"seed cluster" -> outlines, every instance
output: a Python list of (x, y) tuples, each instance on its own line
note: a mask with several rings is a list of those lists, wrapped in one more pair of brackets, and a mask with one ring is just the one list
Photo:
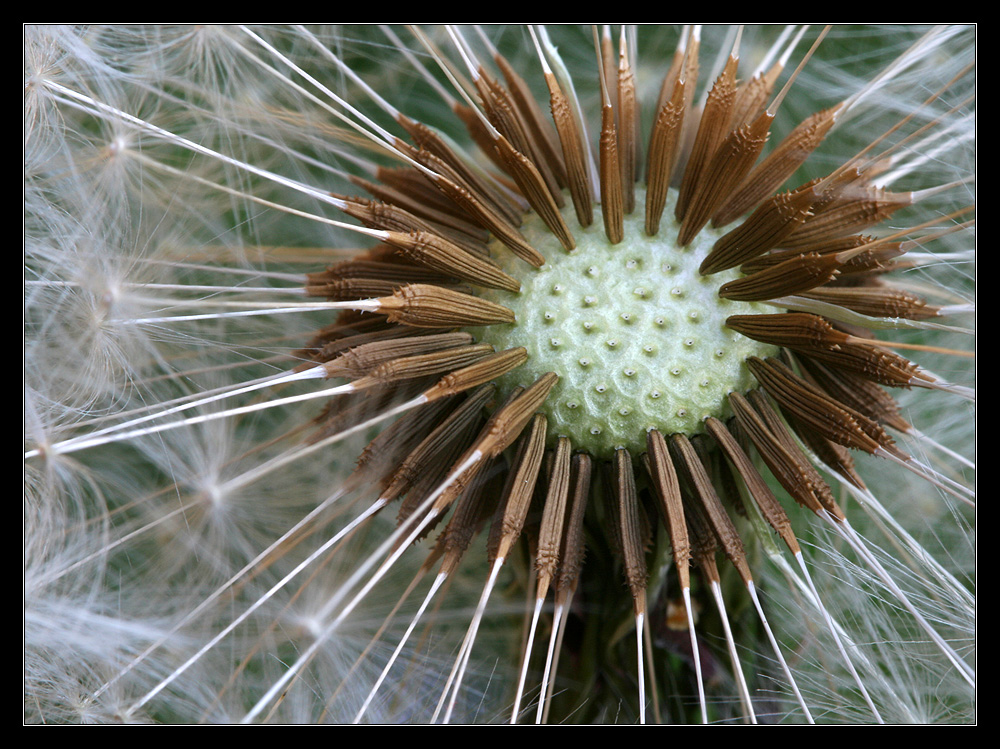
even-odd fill
[[(748, 80), (739, 76), (736, 49), (698, 105), (698, 34), (690, 29), (664, 76), (648, 146), (641, 149), (635, 81), (626, 34), (620, 38), (616, 67), (611, 37), (601, 42), (601, 103), (598, 157), (592, 160), (557, 76), (542, 61), (556, 133), (546, 124), (523, 82), (499, 54), (493, 57), (506, 85), (480, 65), (468, 67), (482, 115), (462, 119), (501, 177), (493, 183), (430, 128), (398, 115), (413, 144), (397, 139), (392, 147), (412, 166), (376, 170), (383, 187), (358, 183), (375, 198), (338, 197), (382, 244), (309, 278), (307, 292), (354, 311), (320, 333), (301, 355), (325, 364), (340, 351), (364, 347), (376, 359), (393, 354), (400, 338), (424, 338), (435, 350), (394, 360), (363, 377), (373, 396), (329, 416), (321, 434), (335, 434), (356, 407), (389, 415), (413, 408), (370, 444), (356, 474), (359, 485), (385, 485), (377, 504), (403, 497), (397, 521), (403, 549), (450, 513), (428, 565), (440, 556), (443, 576), (455, 571), (463, 552), (490, 519), (487, 542), (492, 568), (478, 611), (482, 611), (500, 569), (524, 531), (534, 556), (536, 613), (552, 591), (556, 612), (570, 612), (575, 595), (591, 603), (608, 595), (602, 578), (619, 565), (634, 614), (638, 720), (645, 720), (643, 660), (648, 624), (674, 595), (683, 602), (702, 721), (710, 720), (692, 598), (710, 591), (724, 629), (727, 625), (720, 560), (729, 560), (766, 630), (742, 533), (730, 513), (744, 514), (770, 526), (808, 577), (786, 508), (760, 472), (765, 467), (785, 496), (853, 537), (846, 514), (816, 464), (822, 464), (851, 486), (863, 487), (850, 451), (891, 459), (943, 487), (947, 485), (895, 444), (893, 433), (910, 431), (883, 387), (951, 388), (875, 339), (865, 319), (881, 326), (895, 316), (916, 322), (939, 315), (940, 308), (904, 298), (887, 277), (914, 243), (865, 233), (924, 194), (887, 190), (885, 155), (858, 154), (823, 177), (781, 191), (852, 103), (844, 101), (803, 122), (763, 155), (781, 95), (782, 61)], [(649, 557), (649, 530), (659, 521), (670, 536), (672, 564), (667, 587), (649, 586), (650, 568), (663, 569), (664, 558)], [(724, 635), (749, 721), (757, 720), (732, 636)], [(814, 720), (772, 633), (767, 637), (806, 720)], [(615, 561), (583, 570), (588, 548), (612, 550)], [(478, 341), (440, 350), (438, 336), (456, 330)], [(510, 718), (519, 720), (529, 673), (522, 671)], [(427, 420), (416, 408), (438, 401), (449, 411)], [(550, 626), (554, 644), (568, 625), (557, 615)], [(604, 618), (585, 616), (584, 628), (596, 633)], [(972, 669), (948, 653), (971, 685)], [(465, 638), (473, 643), (480, 620), (475, 617)], [(454, 366), (435, 384), (422, 378)], [(701, 577), (702, 591), (692, 591), (691, 570)], [(600, 530), (588, 541), (587, 516)], [(539, 699), (536, 720), (544, 719), (545, 699)], [(404, 405), (383, 410), (387, 396)], [(531, 635), (522, 662), (530, 668)]]
[(565, 252), (538, 216), (530, 215), (521, 229), (526, 237), (548, 260), (541, 268), (532, 268), (495, 247), (503, 269), (523, 283), (519, 294), (494, 289), (481, 295), (514, 310), (517, 322), (478, 330), (476, 336), (502, 350), (523, 345), (530, 355), (526, 364), (499, 382), (505, 391), (516, 385), (528, 385), (546, 372), (556, 372), (560, 378), (543, 410), (549, 418), (550, 441), (562, 435), (597, 457), (609, 458), (619, 446), (638, 454), (645, 449), (646, 432), (653, 427), (669, 433), (699, 434), (707, 417), (728, 418), (727, 394), (749, 390), (755, 382), (744, 361), (751, 356), (769, 357), (777, 348), (743, 337), (724, 325), (730, 315), (767, 312), (763, 305), (719, 299), (718, 286), (741, 275), (735, 269), (707, 277), (698, 273), (698, 265), (722, 233), (707, 228), (686, 248), (676, 245), (677, 225), (664, 221), (655, 237), (646, 235), (641, 215), (625, 217), (623, 242), (610, 244), (602, 227), (596, 224), (576, 230), (577, 248)]

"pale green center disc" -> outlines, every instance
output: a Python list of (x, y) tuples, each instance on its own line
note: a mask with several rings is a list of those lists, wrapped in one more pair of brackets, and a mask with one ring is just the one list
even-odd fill
[(530, 214), (521, 229), (526, 239), (548, 259), (545, 265), (535, 270), (497, 242), (490, 248), (497, 262), (523, 285), (520, 294), (486, 289), (480, 296), (504, 304), (516, 314), (516, 323), (475, 330), (476, 336), (502, 350), (523, 345), (530, 355), (526, 364), (497, 381), (503, 394), (516, 385), (528, 386), (546, 372), (555, 372), (560, 378), (542, 410), (548, 419), (550, 437), (568, 436), (575, 447), (606, 458), (623, 446), (636, 455), (645, 450), (647, 430), (654, 427), (664, 434), (697, 434), (707, 416), (728, 417), (727, 395), (732, 391), (747, 392), (755, 383), (744, 362), (749, 356), (771, 356), (775, 348), (747, 339), (724, 326), (729, 315), (774, 312), (772, 307), (719, 299), (717, 291), (722, 284), (742, 275), (734, 270), (701, 277), (697, 268), (721, 233), (706, 228), (685, 248), (677, 247), (672, 201), (668, 201), (658, 236), (649, 238), (643, 227), (643, 191), (636, 190), (636, 211), (625, 219), (624, 240), (616, 245), (608, 243), (598, 211), (590, 228), (579, 227), (570, 204), (563, 213), (576, 241), (576, 249), (567, 253), (538, 216)]

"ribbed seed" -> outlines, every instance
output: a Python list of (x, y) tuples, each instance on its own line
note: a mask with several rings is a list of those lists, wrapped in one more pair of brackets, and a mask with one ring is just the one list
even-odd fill
[[(375, 489), (379, 495), (389, 487), (395, 479), (395, 468), (447, 415), (455, 405), (448, 401), (440, 400), (408, 411), (382, 431), (362, 450), (349, 482), (357, 482), (361, 485), (375, 481)], [(376, 473), (376, 478), (371, 478), (372, 473)]]
[(561, 187), (567, 184), (566, 172), (556, 140), (551, 126), (547, 121), (525, 81), (502, 55), (496, 54), (494, 59), (504, 78), (510, 95), (517, 108), (532, 146), (534, 156), (544, 167), (542, 172), (558, 205), (562, 206)]
[(456, 394), (498, 378), (520, 366), (527, 360), (527, 351), (522, 346), (488, 356), (475, 363), (448, 373), (424, 393), (427, 400), (434, 400)]
[(496, 148), (507, 171), (514, 179), (523, 194), (535, 211), (559, 240), (565, 250), (569, 251), (575, 248), (575, 241), (560, 212), (552, 193), (548, 188), (533, 162), (522, 153), (512, 147), (510, 143), (502, 136), (496, 140)]
[(535, 566), (538, 574), (538, 598), (544, 597), (547, 588), (556, 573), (559, 563), (565, 513), (569, 494), (571, 445), (568, 438), (562, 437), (557, 440), (547, 487), (537, 545)]
[(546, 73), (545, 77), (550, 93), (550, 107), (560, 143), (566, 168), (568, 185), (578, 220), (583, 227), (589, 226), (593, 220), (592, 196), (585, 155), (576, 120), (571, 107), (554, 74)]
[(913, 428), (901, 415), (897, 401), (881, 387), (870, 381), (843, 371), (831, 372), (826, 366), (808, 357), (798, 357), (801, 367), (811, 380), (838, 401), (865, 415), (871, 419), (905, 433)]
[(624, 212), (631, 215), (635, 206), (635, 188), (638, 151), (638, 131), (639, 115), (635, 79), (630, 65), (623, 26), (620, 45), (619, 62), (617, 72), (617, 103), (620, 162), (622, 178)]
[(624, 237), (623, 221), (624, 217), (624, 202), (621, 179), (621, 168), (619, 158), (617, 133), (614, 120), (614, 113), (611, 105), (605, 105), (602, 109), (602, 125), (600, 139), (600, 168), (601, 204), (606, 236), (612, 245), (620, 243)]
[(766, 112), (752, 122), (741, 126), (729, 134), (719, 145), (700, 171), (696, 188), (692, 191), (678, 237), (678, 242), (683, 246), (689, 244), (741, 182), (753, 166), (766, 143), (773, 116)]
[(405, 494), (421, 476), (427, 472), (429, 465), (446, 446), (452, 443), (480, 417), (485, 406), (495, 393), (495, 387), (487, 384), (471, 394), (432, 430), (427, 431), (423, 440), (397, 465), (391, 485), (380, 495), (389, 502)]
[(533, 418), (530, 427), (521, 439), (510, 468), (503, 493), (503, 502), (499, 503), (493, 521), (488, 542), (489, 556), (491, 563), (498, 557), (506, 557), (511, 547), (520, 535), (526, 518), (544, 453), (544, 445), (547, 421), (543, 415), (537, 413)]
[(502, 485), (497, 485), (504, 474), (494, 468), (498, 458), (487, 462), (484, 467), (470, 483), (469, 489), (461, 495), (453, 513), (435, 548), (443, 557), (441, 565), (441, 574), (450, 575), (456, 571), (462, 556), (480, 531), (483, 524), (487, 522), (495, 509), (496, 497), (500, 495)]
[(422, 231), (415, 231), (410, 233), (390, 232), (387, 241), (399, 248), (403, 256), (412, 261), (443, 273), (448, 273), (461, 279), (483, 286), (516, 292), (520, 291), (520, 283), (500, 269), (497, 265), (487, 258), (468, 253), (460, 247), (437, 235)]
[(419, 150), (397, 140), (397, 146), (439, 175), (466, 188), (481, 201), (490, 205), (491, 209), (505, 217), (508, 222), (515, 226), (519, 225), (521, 218), (518, 207), (458, 156), (440, 135), (421, 123), (403, 117), (400, 121), (410, 134)]
[(775, 360), (765, 361), (752, 356), (747, 363), (754, 375), (768, 393), (782, 408), (807, 425), (834, 442), (852, 448), (874, 453), (881, 447), (892, 448), (892, 440), (876, 423), (836, 402), (824, 393), (795, 374), (783, 364)]
[(792, 530), (789, 518), (767, 484), (760, 475), (753, 463), (723, 423), (713, 416), (706, 420), (707, 429), (747, 487), (763, 516), (785, 542), (793, 554), (798, 553), (799, 546)]
[(394, 338), (386, 341), (376, 341), (353, 347), (340, 356), (324, 365), (327, 377), (358, 378), (368, 375), (377, 367), (399, 358), (453, 348), (471, 343), (473, 338), (470, 334), (459, 332), (452, 333)]
[(640, 522), (640, 511), (631, 458), (627, 450), (623, 448), (616, 451), (614, 459), (614, 476), (621, 545), (626, 581), (634, 601), (636, 613), (640, 613), (645, 610), (645, 591), (647, 579), (647, 571), (645, 557), (645, 541)]
[(832, 238), (840, 237), (862, 231), (890, 217), (895, 211), (912, 203), (912, 196), (908, 193), (889, 193), (881, 189), (867, 186), (857, 189), (839, 191), (836, 198), (823, 207), (814, 206), (812, 216), (782, 241), (782, 247), (795, 248)]
[(690, 587), (689, 567), (691, 548), (679, 484), (675, 468), (664, 438), (658, 430), (650, 430), (647, 434), (647, 470), (652, 481), (671, 540), (672, 552), (682, 590)]
[(658, 232), (676, 162), (676, 158), (683, 130), (684, 114), (685, 85), (683, 81), (677, 81), (670, 99), (659, 111), (655, 120), (650, 138), (647, 172), (647, 183), (645, 229), (648, 235), (655, 236)]
[(519, 257), (535, 267), (541, 267), (545, 260), (526, 240), (515, 225), (489, 207), (464, 187), (448, 179), (438, 178), (434, 182), (446, 195), (468, 211), (486, 229), (491, 232), (506, 246)]
[(514, 323), (514, 314), (507, 308), (472, 295), (464, 294), (428, 284), (410, 284), (395, 291), (391, 297), (379, 299), (379, 311), (388, 315), (390, 322), (398, 322), (419, 327), (461, 327), (508, 323)]
[(702, 172), (730, 131), (732, 105), (735, 98), (735, 79), (738, 60), (730, 55), (723, 71), (716, 80), (709, 93), (699, 122), (694, 144), (687, 164), (679, 192), (675, 213), (675, 218), (679, 221), (683, 221), (689, 209), (689, 204), (701, 181)]
[(846, 308), (870, 317), (881, 317), (915, 319), (924, 319), (937, 316), (940, 308), (927, 304), (923, 299), (906, 291), (885, 286), (873, 287), (862, 287), (815, 289), (802, 296)]
[(735, 527), (725, 511), (706, 470), (691, 443), (685, 435), (676, 434), (671, 437), (671, 448), (678, 457), (677, 466), (689, 483), (705, 520), (715, 535), (725, 555), (734, 565), (745, 582), (751, 578), (742, 541)]
[(452, 412), (405, 460), (397, 473), (397, 479), (383, 495), (384, 499), (391, 501), (405, 495), (397, 516), (397, 523), (401, 524), (417, 510), (424, 501), (447, 476), (455, 461), (474, 438), (484, 419), (484, 408), (487, 399), (493, 395), (492, 389), (486, 387), (475, 393)]
[(368, 374), (352, 383), (355, 389), (387, 384), (399, 381), (431, 376), (444, 372), (449, 372), (482, 360), (493, 354), (493, 348), (488, 344), (475, 344), (434, 352), (397, 358), (374, 367)]
[(767, 198), (787, 180), (820, 144), (834, 123), (834, 117), (841, 105), (811, 115), (785, 137), (783, 141), (756, 166), (713, 218), (713, 227), (725, 226)]
[(583, 566), (585, 551), (585, 543), (583, 523), (589, 498), (592, 470), (592, 460), (587, 453), (578, 453), (571, 458), (570, 515), (564, 527), (560, 568), (556, 583), (557, 591), (570, 591), (574, 589)]
[(747, 262), (778, 246), (799, 227), (803, 224), (810, 214), (810, 209), (815, 199), (811, 186), (793, 192), (776, 195), (762, 204), (743, 222), (718, 240), (700, 266), (700, 272), (705, 275), (735, 267)]
[(920, 378), (918, 367), (902, 356), (866, 343), (854, 342), (850, 336), (835, 329), (824, 318), (804, 313), (783, 313), (772, 315), (733, 316), (727, 319), (727, 326), (752, 339), (785, 347), (822, 362), (832, 367), (890, 387), (909, 387)]
[(384, 178), (385, 184), (374, 182), (358, 177), (352, 177), (351, 182), (365, 190), (381, 201), (398, 206), (409, 214), (422, 219), (430, 224), (436, 232), (474, 254), (484, 254), (489, 237), (488, 233), (478, 225), (469, 222), (467, 218), (458, 216), (453, 205), (416, 170), (380, 170), (380, 174), (390, 172), (409, 172), (413, 175), (403, 183), (412, 191), (409, 193), (388, 184), (388, 178)]
[(838, 276), (840, 261), (836, 255), (821, 255), (816, 252), (794, 256), (777, 265), (723, 284), (719, 290), (719, 296), (726, 299), (749, 302), (767, 300), (800, 293), (810, 290), (834, 280)]
[[(773, 475), (795, 501), (814, 512), (825, 509), (836, 512), (838, 517), (843, 517), (835, 503), (829, 489), (788, 435), (784, 433), (784, 427), (775, 420), (767, 420), (746, 398), (735, 392), (728, 397), (740, 428), (749, 438)], [(760, 403), (767, 415), (767, 403)], [(753, 398), (754, 392), (748, 395)]]

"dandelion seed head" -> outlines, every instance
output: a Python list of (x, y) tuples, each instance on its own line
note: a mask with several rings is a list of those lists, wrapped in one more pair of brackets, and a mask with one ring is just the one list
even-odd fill
[[(394, 722), (534, 720), (541, 705), (550, 721), (970, 722), (974, 711), (974, 473), (974, 369), (963, 356), (974, 321), (975, 28), (853, 28), (624, 28), (533, 27), (453, 28), (37, 27), (25, 30), (25, 718), (33, 722)], [(712, 87), (739, 37), (738, 82), (788, 51), (775, 93), (808, 55), (770, 125), (759, 162), (813, 112), (839, 111), (821, 144), (764, 195), (716, 226), (717, 205), (696, 230), (677, 202)], [(720, 270), (700, 265), (773, 194), (828, 177), (861, 153), (866, 168), (840, 186), (836, 200), (901, 195), (890, 216), (850, 232), (899, 243), (860, 271), (844, 262), (812, 287), (782, 289), (813, 266), (761, 277), (787, 247), (778, 243)], [(515, 92), (495, 52), (511, 63), (552, 131), (544, 66), (555, 69), (581, 133), (594, 221), (586, 226), (562, 176), (540, 189), (489, 139), (492, 126), (522, 152), (542, 142), (536, 131), (521, 141), (478, 83), (483, 73)], [(674, 48), (698, 49), (664, 213), (655, 232), (645, 222), (653, 123), (677, 81), (668, 76)], [(639, 109), (634, 208), (623, 209), (622, 241), (611, 241), (614, 168), (601, 167), (602, 109), (609, 102), (624, 164), (629, 158), (623, 67), (633, 76)], [(822, 295), (847, 288), (904, 290), (946, 313), (913, 319), (855, 311)], [(844, 358), (875, 347), (859, 338), (930, 348), (879, 348), (864, 365), (934, 378), (887, 388), (896, 406), (849, 395), (870, 391)], [(802, 566), (776, 533), (759, 495), (772, 492), (802, 548)], [(438, 131), (456, 163), (423, 159), (431, 149), (393, 111)], [(829, 321), (821, 343), (803, 342), (779, 326), (795, 314)], [(454, 324), (486, 300), (511, 310), (515, 323)], [(526, 349), (526, 362), (494, 377), (486, 340), (496, 352)], [(345, 200), (406, 208), (390, 230), (381, 207), (359, 219)], [(748, 599), (747, 568), (778, 643), (773, 648)], [(580, 561), (568, 561), (575, 495), (582, 496)], [(676, 473), (680, 524), (667, 517), (668, 463)], [(538, 174), (565, 160), (556, 136), (551, 156), (527, 155)], [(419, 398), (462, 376), (475, 383), (430, 403)], [(754, 318), (775, 340), (752, 339), (732, 317)], [(426, 177), (445, 174), (470, 188), (471, 202)], [(539, 194), (560, 197), (569, 243)], [(517, 399), (538, 384), (552, 389), (524, 414)], [(457, 328), (475, 339), (439, 349), (433, 339)], [(405, 298), (409, 323), (386, 322), (385, 310)], [(801, 221), (822, 214), (823, 200), (809, 201)], [(536, 626), (531, 621), (531, 596), (544, 600)], [(680, 590), (690, 577), (691, 620)], [(483, 588), (504, 548), (492, 591)]]

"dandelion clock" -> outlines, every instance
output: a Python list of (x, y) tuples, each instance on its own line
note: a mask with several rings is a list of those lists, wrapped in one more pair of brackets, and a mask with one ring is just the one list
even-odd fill
[(24, 50), (24, 721), (35, 723), (966, 723), (975, 721), (974, 485), (975, 28), (964, 27), (654, 26), (251, 27), (235, 26), (26, 26)]

